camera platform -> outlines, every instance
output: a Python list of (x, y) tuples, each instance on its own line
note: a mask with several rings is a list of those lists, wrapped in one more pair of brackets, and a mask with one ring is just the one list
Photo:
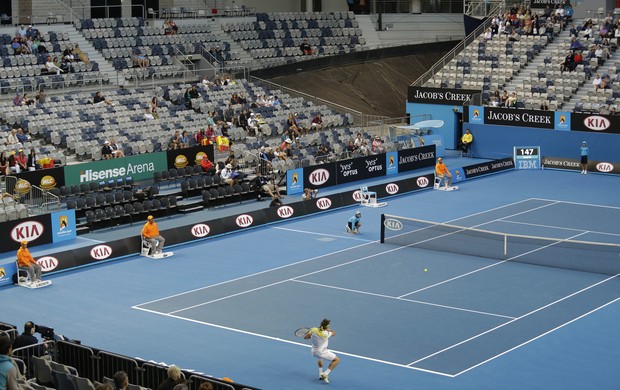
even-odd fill
[(158, 253), (153, 255), (145, 254), (141, 254), (141, 256), (147, 257), (153, 259), (161, 259), (174, 256), (173, 255), (173, 252), (161, 252), (163, 253)]

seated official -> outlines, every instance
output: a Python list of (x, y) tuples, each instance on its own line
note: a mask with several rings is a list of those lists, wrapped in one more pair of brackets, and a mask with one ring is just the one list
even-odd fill
[(468, 153), (469, 152), (471, 147), (471, 143), (473, 142), (473, 134), (471, 134), (470, 130), (466, 128), (466, 131), (461, 138), (460, 142), (459, 143), (459, 147), (464, 153)]
[(440, 178), (441, 182), (443, 182), (445, 187), (447, 188), (451, 186), (452, 182), (452, 176), (448, 169), (443, 162), (443, 160), (440, 156), (437, 160), (437, 162), (435, 172), (435, 176), (436, 178)]
[(165, 241), (165, 239), (160, 235), (158, 227), (154, 220), (154, 216), (150, 215), (147, 217), (147, 221), (142, 230), (141, 235), (144, 241), (149, 242), (151, 247), (149, 253), (149, 255), (159, 254), (162, 253)]
[(41, 279), (42, 267), (36, 262), (30, 253), (27, 247), (28, 241), (22, 241), (20, 247), (17, 252), (17, 260), (19, 269), (22, 270), (27, 271), (30, 278), (30, 283), (38, 283)]

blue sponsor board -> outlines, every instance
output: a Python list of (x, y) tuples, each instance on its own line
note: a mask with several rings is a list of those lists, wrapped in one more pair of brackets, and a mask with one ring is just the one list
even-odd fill
[(468, 107), (469, 111), (469, 123), (477, 123), (481, 124), (484, 123), (484, 107), (482, 106), (470, 106)]
[(397, 174), (398, 172), (398, 153), (396, 152), (390, 152), (386, 153), (386, 175), (390, 175)]
[(414, 143), (417, 147), (429, 145), (434, 144), (436, 147), (436, 157), (445, 157), (445, 150), (444, 139), (442, 135), (438, 134), (431, 134), (433, 135), (417, 136), (412, 135), (412, 139)]
[(571, 129), (571, 113), (569, 112), (564, 112), (556, 111), (555, 114), (555, 129), (558, 130), (570, 131)]
[(72, 210), (64, 210), (57, 212), (51, 213), (52, 239), (54, 243), (64, 241), (71, 240), (76, 238), (76, 221), (75, 210), (71, 209)]
[(457, 167), (459, 168), (450, 169), (451, 175), (452, 173), (453, 183), (463, 182), (462, 181), (466, 180), (466, 179), (463, 168), (461, 167)]
[(13, 283), (12, 277), (17, 271), (15, 262), (10, 262), (12, 263), (0, 264), (0, 286), (11, 284)]
[(304, 185), (303, 172), (303, 168), (299, 168), (297, 169), (287, 170), (287, 194), (289, 195), (301, 193), (303, 192)]

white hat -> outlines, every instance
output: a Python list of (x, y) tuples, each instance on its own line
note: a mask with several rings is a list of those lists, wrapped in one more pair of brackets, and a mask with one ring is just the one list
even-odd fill
[(290, 138), (286, 138), (285, 141), (287, 143), (292, 143), (292, 140)]
[(230, 169), (232, 169), (233, 168), (231, 164), (226, 164), (225, 168)]
[(265, 146), (261, 146), (260, 149), (262, 151), (266, 150), (265, 149)]

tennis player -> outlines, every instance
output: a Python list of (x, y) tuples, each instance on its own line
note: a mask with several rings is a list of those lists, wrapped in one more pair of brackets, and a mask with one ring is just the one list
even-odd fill
[[(329, 375), (334, 368), (339, 364), (340, 360), (335, 354), (327, 349), (328, 345), (328, 339), (336, 335), (336, 332), (329, 328), (330, 323), (330, 319), (323, 319), (319, 327), (312, 327), (304, 337), (304, 339), (311, 339), (312, 346), (311, 351), (312, 355), (318, 359), (319, 375), (319, 379), (324, 381), (325, 383), (329, 384)], [(327, 369), (323, 372), (323, 361), (328, 361), (330, 362)]]
[(351, 217), (348, 221), (346, 229), (347, 233), (358, 234), (359, 232), (359, 228), (362, 226), (360, 222), (361, 216), (361, 212), (357, 211), (355, 215)]

